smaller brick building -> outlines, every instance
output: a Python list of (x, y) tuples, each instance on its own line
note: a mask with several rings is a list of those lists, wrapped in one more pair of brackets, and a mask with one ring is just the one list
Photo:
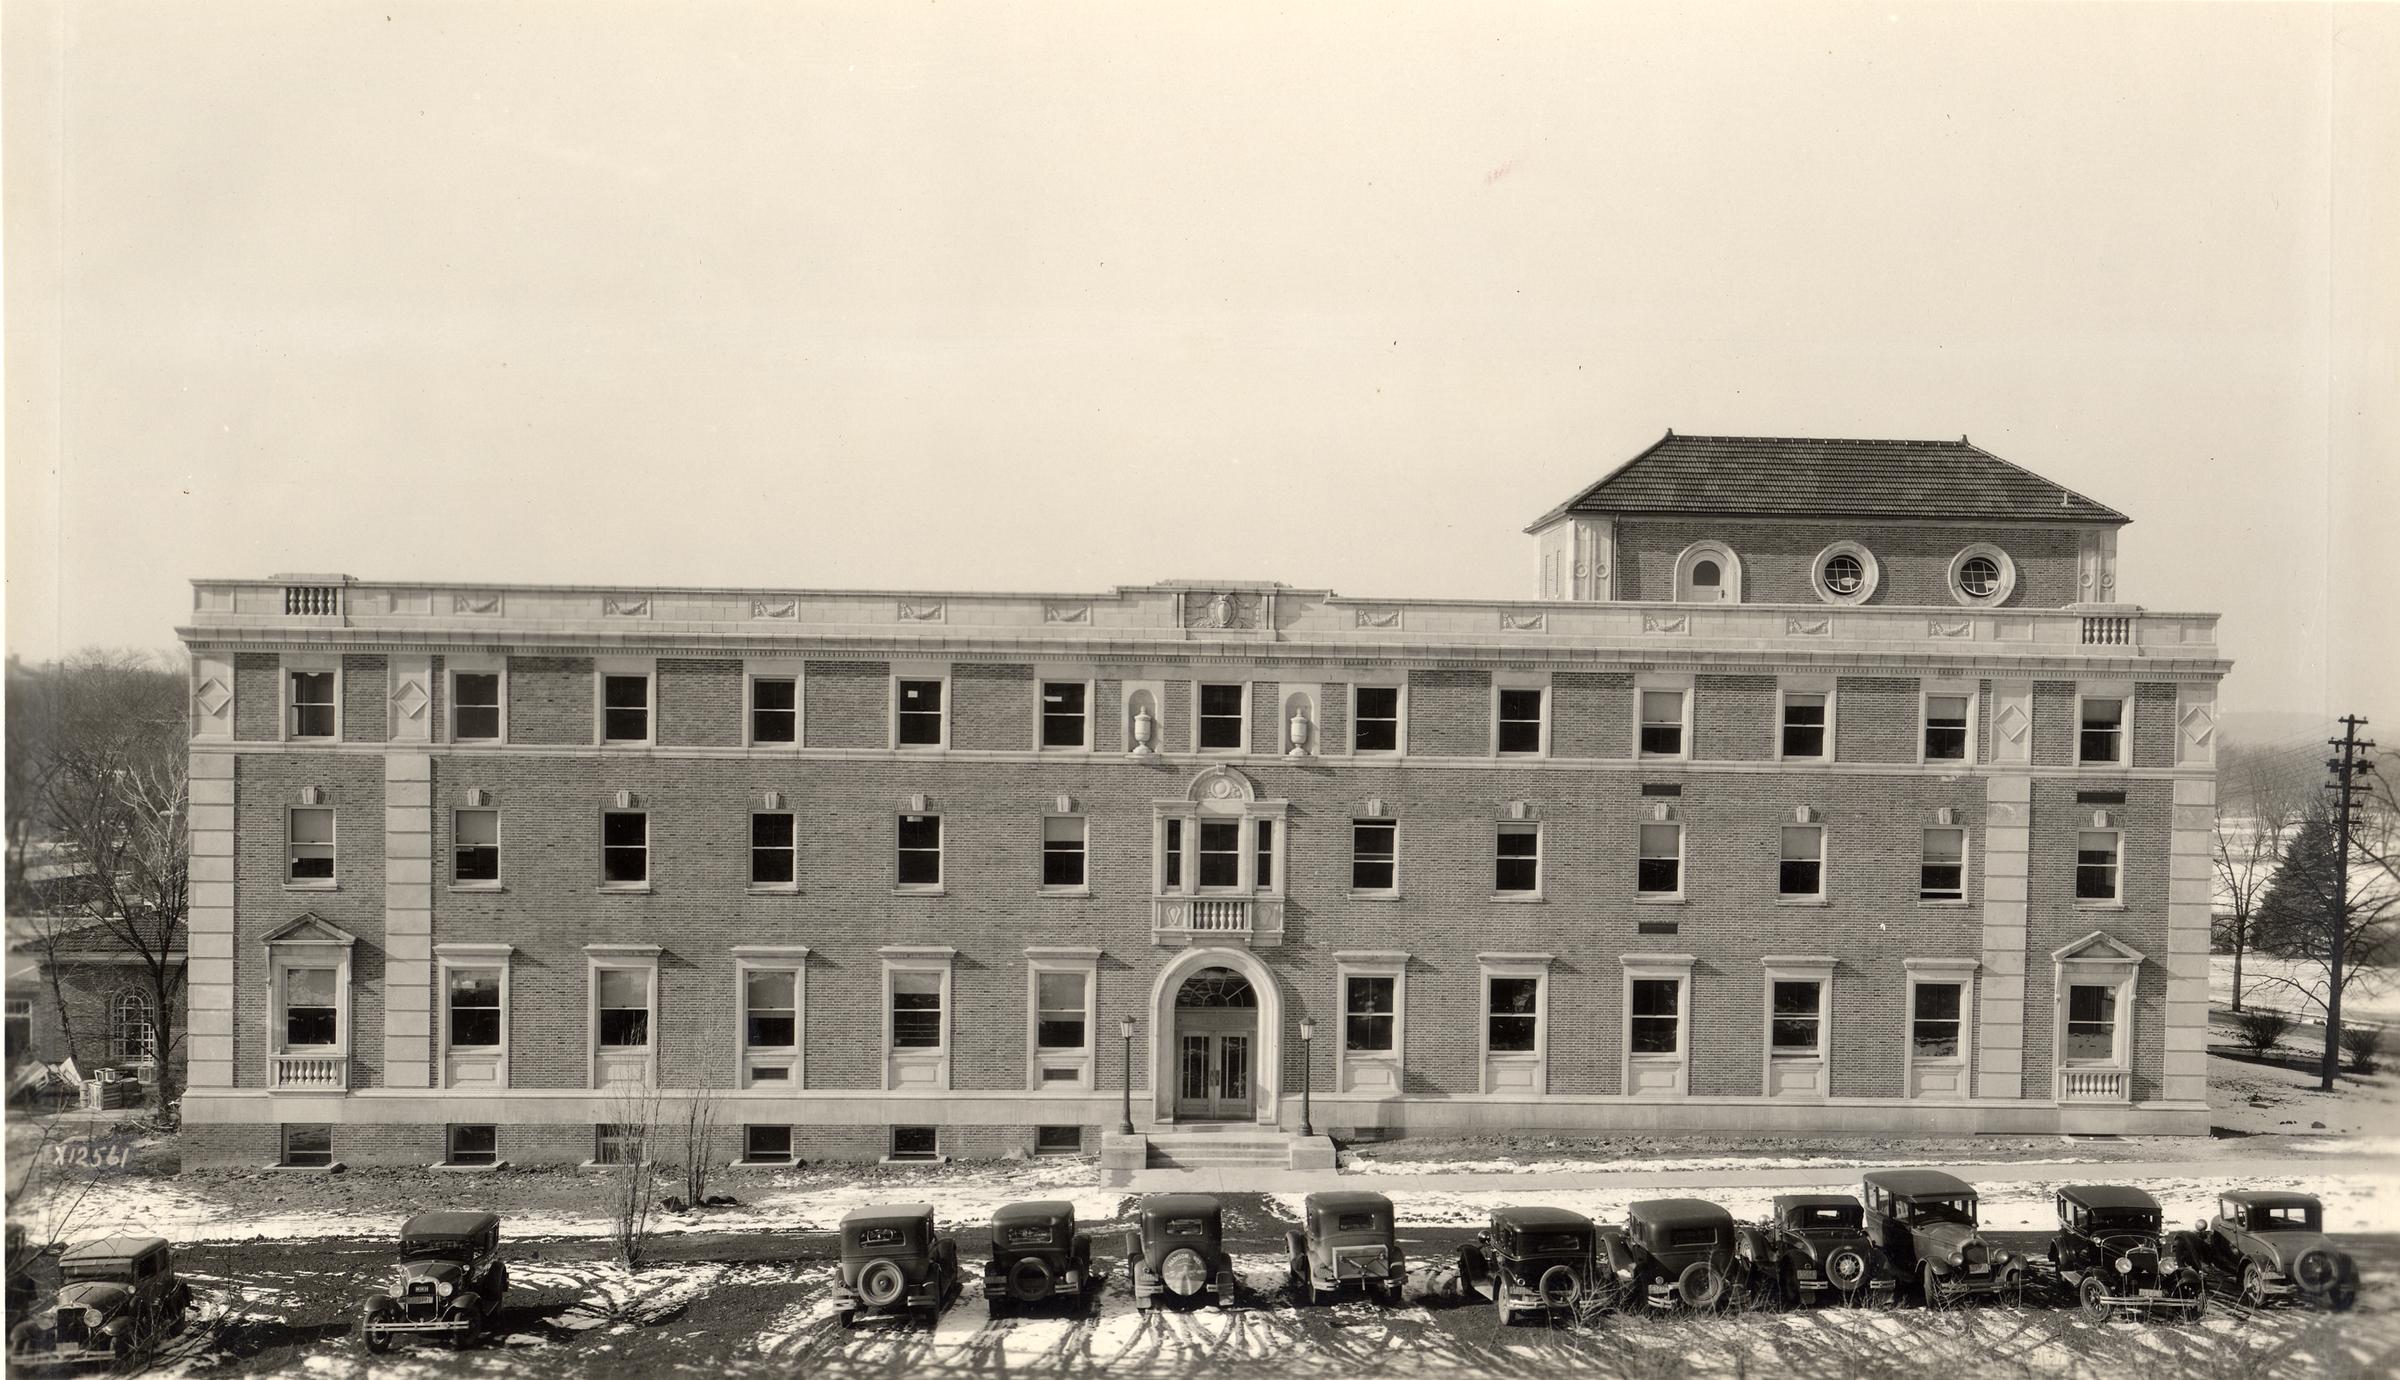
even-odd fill
[[(7, 970), (7, 1060), (11, 1071), (30, 1059), (56, 1065), (71, 1058), (86, 1075), (108, 1067), (151, 1083), (162, 1055), (178, 1086), (185, 1068), (180, 1000), (163, 1038), (156, 1016), (156, 1000), (147, 964), (103, 930), (93, 927), (52, 929), (50, 919), (11, 919)], [(179, 950), (168, 957), (180, 969), (185, 957)]]

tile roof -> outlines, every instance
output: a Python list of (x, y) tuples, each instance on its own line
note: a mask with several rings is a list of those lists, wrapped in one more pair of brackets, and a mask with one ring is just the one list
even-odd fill
[(1570, 512), (1929, 517), (1994, 521), (2128, 523), (2126, 515), (1988, 453), (1965, 440), (1937, 441), (1678, 436), (1670, 430), (1665, 437), (1536, 521), (1526, 530), (1535, 531)]

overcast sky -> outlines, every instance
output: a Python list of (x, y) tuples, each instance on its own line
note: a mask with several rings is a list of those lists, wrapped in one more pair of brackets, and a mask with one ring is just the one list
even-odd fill
[(7, 6), (8, 647), (32, 658), (87, 644), (169, 646), (193, 576), (341, 570), (367, 578), (1071, 590), (1181, 576), (1264, 577), (1358, 594), (1531, 597), (1536, 557), (1521, 525), (1667, 430), (1971, 439), (2135, 517), (2120, 547), (2123, 596), (2156, 608), (2221, 610), (2234, 713), (2383, 712), (2400, 741), (2386, 529), (2396, 502), (2395, 7), (1602, 7), (1123, 5), (80, 4)]

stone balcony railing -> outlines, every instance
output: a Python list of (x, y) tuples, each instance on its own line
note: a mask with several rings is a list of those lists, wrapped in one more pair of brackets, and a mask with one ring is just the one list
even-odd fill
[(349, 1060), (346, 1055), (308, 1055), (277, 1053), (270, 1056), (271, 1088), (283, 1091), (306, 1091), (337, 1092), (346, 1090)]
[(1176, 896), (1153, 898), (1153, 939), (1157, 944), (1174, 944), (1238, 942), (1259, 947), (1280, 946), (1283, 935), (1283, 901), (1257, 898)]
[(2062, 1102), (2089, 1103), (2123, 1103), (2130, 1100), (2130, 1075), (2128, 1070), (2120, 1068), (2092, 1068), (2070, 1067), (2059, 1071), (2058, 1100)]
[(1253, 582), (1177, 582), (1082, 594), (708, 589), (383, 583), (314, 574), (265, 580), (195, 580), (190, 639), (278, 639), (303, 631), (311, 641), (557, 644), (692, 642), (720, 646), (812, 643), (1078, 646), (1132, 651), (1175, 643), (1262, 644), (1262, 654), (1303, 654), (1308, 647), (1401, 655), (1459, 651), (1594, 653), (1672, 660), (1680, 651), (1820, 652), (2096, 658), (2169, 657), (2215, 659), (2215, 614), (2156, 612), (2129, 605), (2084, 605), (2064, 609), (1373, 599)]

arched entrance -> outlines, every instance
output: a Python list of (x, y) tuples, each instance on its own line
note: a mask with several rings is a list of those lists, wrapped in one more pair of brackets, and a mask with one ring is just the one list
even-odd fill
[(1163, 969), (1153, 991), (1151, 1068), (1153, 1115), (1161, 1122), (1272, 1122), (1277, 1109), (1280, 1001), (1271, 973), (1247, 950), (1207, 949), (1185, 951)]

